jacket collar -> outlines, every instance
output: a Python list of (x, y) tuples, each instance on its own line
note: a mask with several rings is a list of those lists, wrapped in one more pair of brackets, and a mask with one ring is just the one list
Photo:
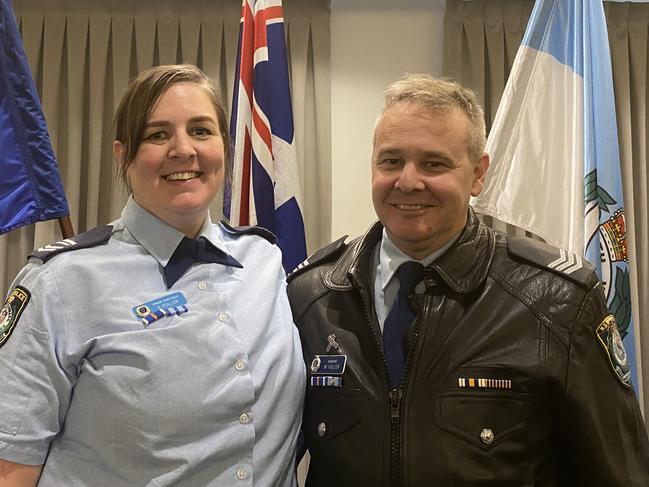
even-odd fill
[(367, 283), (369, 272), (369, 265), (374, 248), (381, 238), (383, 226), (377, 221), (371, 226), (363, 236), (352, 241), (335, 264), (326, 274), (324, 278), (325, 285), (331, 289), (336, 290), (348, 290), (352, 288), (352, 282), (358, 284), (363, 283)]
[(493, 258), (495, 247), (495, 235), (490, 229), (480, 222), (473, 209), (470, 206), (467, 223), (457, 242), (427, 268), (427, 276), (438, 276), (455, 292), (463, 294), (472, 292), (480, 286), (486, 278)]
[[(442, 255), (426, 268), (426, 278), (444, 282), (455, 292), (462, 294), (472, 292), (482, 284), (486, 277), (490, 267), (495, 247), (495, 237), (492, 231), (480, 222), (473, 209), (469, 207), (467, 224), (456, 242)], [(382, 225), (377, 221), (362, 237), (352, 241), (333, 267), (326, 274), (324, 280), (327, 287), (334, 290), (348, 290), (355, 286), (368, 285), (369, 265), (372, 252), (381, 238)]]

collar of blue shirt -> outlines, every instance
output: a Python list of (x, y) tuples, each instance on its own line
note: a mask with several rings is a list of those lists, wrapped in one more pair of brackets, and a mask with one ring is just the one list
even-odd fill
[[(391, 241), (384, 227), (379, 248), (379, 276), (382, 290), (385, 291), (385, 289), (392, 280), (399, 267), (405, 262), (415, 260), (402, 251)], [(433, 262), (449, 248), (459, 237), (459, 233), (441, 248), (433, 252), (424, 258), (418, 261), (425, 267), (429, 265)]]
[[(143, 208), (130, 196), (122, 212), (121, 219), (125, 226), (131, 234), (163, 267), (167, 265), (172, 255), (180, 242), (185, 235)], [(213, 245), (227, 255), (231, 255), (227, 249), (217, 226), (213, 224), (208, 213), (197, 237), (204, 237)]]
[[(394, 277), (400, 265), (413, 259), (402, 251), (390, 240), (384, 228), (381, 240), (377, 245), (372, 256), (370, 268), (370, 282), (373, 282), (374, 300), (374, 307), (381, 332), (388, 311), (392, 306), (399, 288), (398, 281)], [(445, 245), (419, 261), (423, 266), (428, 266), (446, 251), (459, 238), (460, 232)], [(424, 286), (423, 282), (415, 286), (415, 291), (419, 293), (423, 292)]]

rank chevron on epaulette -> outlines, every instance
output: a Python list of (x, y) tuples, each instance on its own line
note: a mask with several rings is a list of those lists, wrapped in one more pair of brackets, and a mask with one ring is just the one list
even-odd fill
[(78, 243), (73, 240), (69, 239), (63, 239), (65, 240), (58, 241), (54, 243), (46, 245), (42, 247), (38, 248), (37, 252), (48, 252), (58, 250)]
[(309, 264), (308, 258), (307, 258), (299, 264), (298, 265), (294, 270), (295, 271), (301, 269)]
[(582, 258), (576, 254), (571, 252), (567, 252), (563, 249), (559, 249), (560, 251), (560, 257), (554, 261), (548, 264), (548, 268), (568, 274), (568, 275), (581, 269), (583, 266)]

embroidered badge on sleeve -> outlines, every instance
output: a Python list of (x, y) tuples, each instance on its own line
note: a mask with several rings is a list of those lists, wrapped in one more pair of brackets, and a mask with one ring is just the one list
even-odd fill
[(606, 353), (610, 364), (619, 380), (627, 387), (631, 387), (631, 376), (627, 356), (615, 319), (613, 315), (609, 315), (597, 326), (596, 333), (599, 341)]
[(31, 294), (27, 289), (21, 286), (17, 286), (4, 303), (4, 305), (0, 311), (0, 348), (6, 343), (14, 329), (22, 313), (28, 304)]

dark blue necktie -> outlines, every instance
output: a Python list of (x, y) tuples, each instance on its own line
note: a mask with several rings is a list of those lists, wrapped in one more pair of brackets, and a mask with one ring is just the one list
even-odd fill
[(196, 262), (200, 262), (217, 263), (229, 266), (241, 268), (243, 267), (237, 260), (214, 246), (202, 236), (196, 240), (187, 237), (183, 237), (164, 269), (164, 276), (167, 289), (171, 288), (175, 282), (179, 279), (192, 264)]
[(415, 286), (424, 278), (424, 268), (419, 262), (409, 261), (402, 264), (397, 271), (400, 286), (394, 303), (384, 322), (383, 337), (384, 352), (388, 363), (390, 379), (392, 387), (399, 387), (405, 364), (404, 341), (404, 334), (415, 318), (415, 314), (409, 306), (409, 296), (413, 293)]

